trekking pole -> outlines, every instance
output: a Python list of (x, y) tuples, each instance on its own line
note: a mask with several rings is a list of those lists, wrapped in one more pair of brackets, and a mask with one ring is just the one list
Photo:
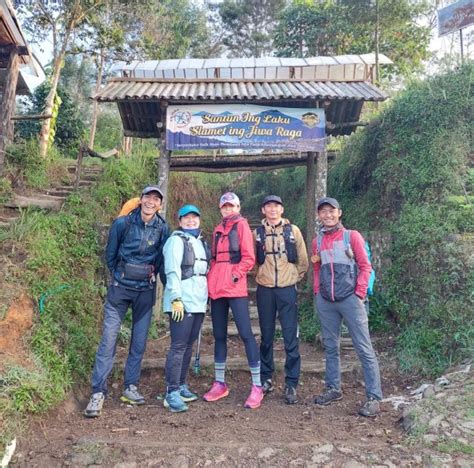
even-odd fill
[(199, 375), (200, 373), (200, 350), (201, 342), (202, 328), (202, 324), (199, 331), (198, 339), (195, 356), (194, 365), (194, 371), (195, 375)]

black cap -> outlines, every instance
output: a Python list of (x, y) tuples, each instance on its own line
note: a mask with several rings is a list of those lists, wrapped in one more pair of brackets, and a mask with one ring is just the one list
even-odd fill
[(263, 207), (266, 204), (272, 202), (277, 203), (283, 206), (283, 204), (282, 200), (279, 196), (273, 195), (269, 195), (264, 198), (261, 206)]
[(154, 185), (149, 185), (151, 186), (146, 186), (143, 190), (141, 194), (141, 196), (145, 195), (152, 192), (157, 192), (162, 201), (163, 199), (163, 194), (161, 190), (158, 186)]
[(340, 206), (337, 200), (333, 198), (328, 197), (324, 197), (319, 200), (317, 206), (317, 210), (324, 204), (328, 204), (334, 208), (339, 209), (340, 209)]

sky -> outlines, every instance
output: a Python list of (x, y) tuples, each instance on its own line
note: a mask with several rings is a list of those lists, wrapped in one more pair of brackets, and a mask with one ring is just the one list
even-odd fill
[[(460, 36), (459, 31), (438, 38), (438, 31), (436, 25), (432, 31), (430, 46), (430, 50), (432, 53), (432, 58), (427, 65), (427, 69), (428, 73), (435, 72), (437, 68), (436, 62), (445, 55), (450, 54), (460, 55)], [(49, 37), (40, 47), (35, 44), (31, 45), (32, 50), (38, 58), (43, 67), (47, 65), (52, 59), (52, 41)], [(474, 59), (474, 25), (472, 25), (463, 30), (464, 57)], [(453, 3), (452, 0), (441, 0), (440, 7)]]

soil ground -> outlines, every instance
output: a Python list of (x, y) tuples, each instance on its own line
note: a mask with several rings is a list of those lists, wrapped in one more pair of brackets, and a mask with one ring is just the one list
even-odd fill
[[(231, 391), (228, 397), (218, 402), (208, 403), (201, 399), (190, 404), (189, 412), (172, 415), (155, 396), (165, 390), (163, 369), (148, 369), (143, 372), (140, 387), (146, 399), (146, 406), (133, 407), (120, 403), (121, 377), (117, 369), (117, 377), (111, 385), (102, 416), (96, 419), (87, 419), (82, 416), (82, 411), (87, 402), (87, 391), (79, 392), (47, 416), (33, 421), (27, 434), (19, 442), (12, 465), (19, 467), (101, 466), (129, 467), (156, 466), (340, 466), (415, 466), (421, 464), (421, 457), (400, 443), (404, 436), (397, 422), (401, 414), (388, 403), (382, 404), (382, 413), (376, 418), (371, 420), (357, 416), (357, 410), (364, 400), (364, 391), (359, 368), (344, 375), (344, 399), (328, 407), (320, 408), (313, 404), (313, 397), (323, 389), (322, 375), (304, 372), (298, 389), (299, 403), (290, 407), (282, 401), (284, 378), (280, 369), (275, 377), (276, 390), (266, 397), (258, 410), (248, 410), (242, 407), (250, 388), (249, 372), (237, 371), (228, 373), (227, 378)], [(383, 371), (383, 387), (386, 395), (401, 394), (409, 382), (397, 373), (390, 357), (391, 341), (383, 340), (383, 349), (378, 349)], [(191, 372), (189, 381), (191, 388), (201, 395), (208, 389), (212, 381), (212, 369), (204, 368), (198, 377)], [(147, 357), (162, 357), (166, 352), (169, 338), (149, 341)], [(323, 359), (322, 351), (309, 344), (301, 344), (302, 358)], [(239, 338), (229, 338), (229, 354), (235, 356), (242, 355), (243, 351)], [(212, 354), (212, 337), (204, 336), (202, 354)], [(357, 361), (354, 351), (344, 351), (342, 360)], [(283, 343), (276, 340), (276, 358), (283, 356)], [(119, 349), (119, 355), (123, 357), (126, 349)]]

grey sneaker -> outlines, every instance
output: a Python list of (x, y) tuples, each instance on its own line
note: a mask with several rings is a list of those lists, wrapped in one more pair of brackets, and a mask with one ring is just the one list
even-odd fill
[(315, 398), (314, 403), (321, 406), (325, 406), (330, 404), (334, 401), (337, 401), (342, 399), (342, 392), (332, 387), (328, 387), (324, 392)]
[(380, 412), (380, 405), (379, 401), (373, 398), (369, 398), (360, 409), (359, 408), (358, 414), (365, 417), (376, 417)]
[(285, 403), (290, 405), (293, 404), (297, 403), (297, 399), (296, 388), (289, 385), (286, 385), (284, 395)]
[(105, 397), (104, 393), (100, 392), (92, 394), (89, 402), (84, 412), (84, 416), (91, 418), (99, 417), (101, 415), (101, 411), (104, 403)]
[(268, 394), (269, 393), (273, 392), (274, 388), (271, 379), (266, 379), (263, 384), (262, 387), (263, 392), (264, 396)]
[(122, 395), (120, 399), (124, 402), (129, 404), (136, 405), (142, 405), (146, 402), (145, 401), (144, 397), (139, 393), (137, 388), (135, 385), (131, 384), (124, 390)]

